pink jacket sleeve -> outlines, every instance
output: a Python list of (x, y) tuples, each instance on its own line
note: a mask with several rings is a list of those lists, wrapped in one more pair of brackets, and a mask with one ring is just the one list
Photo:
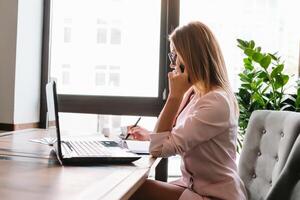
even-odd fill
[(177, 120), (176, 125), (171, 131), (166, 132), (154, 133), (150, 134), (150, 152), (153, 156), (158, 157), (168, 157), (177, 154), (182, 154), (183, 152), (187, 152), (203, 142), (207, 141), (228, 129), (229, 125), (229, 118), (230, 112), (229, 105), (226, 98), (220, 94), (216, 93), (211, 93), (198, 100), (192, 105), (186, 106), (187, 112), (181, 113), (182, 116)]

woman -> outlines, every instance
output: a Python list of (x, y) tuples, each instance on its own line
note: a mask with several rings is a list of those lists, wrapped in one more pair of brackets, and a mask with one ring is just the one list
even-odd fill
[(237, 122), (239, 113), (236, 99), (230, 87), (225, 65), (220, 48), (214, 36), (207, 26), (199, 22), (193, 22), (173, 30), (170, 36), (170, 47), (171, 51), (169, 55), (171, 62), (170, 67), (175, 69), (168, 74), (169, 84), (169, 95), (165, 105), (159, 117), (154, 131), (150, 132), (140, 127), (131, 128), (129, 132), (136, 140), (150, 140), (150, 153), (156, 157), (167, 157), (179, 154), (182, 159), (181, 171), (183, 176), (178, 181), (167, 183), (148, 179), (130, 199), (157, 199), (206, 200), (211, 199), (234, 200), (243, 200), (247, 198), (244, 186), (237, 173), (237, 168), (235, 163), (236, 155)]

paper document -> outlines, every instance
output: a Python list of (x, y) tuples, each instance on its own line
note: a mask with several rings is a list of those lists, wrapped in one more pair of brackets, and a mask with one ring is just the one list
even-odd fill
[(134, 153), (141, 154), (149, 154), (149, 149), (150, 141), (142, 141), (130, 140), (126, 140), (126, 143), (129, 150)]
[(28, 141), (39, 143), (48, 145), (52, 146), (56, 141), (56, 138), (44, 137), (46, 138), (36, 139), (31, 139)]

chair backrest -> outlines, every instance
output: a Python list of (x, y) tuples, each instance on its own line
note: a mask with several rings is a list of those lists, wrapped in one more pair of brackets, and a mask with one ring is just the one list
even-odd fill
[(238, 168), (239, 174), (245, 185), (248, 195), (248, 200), (261, 200), (266, 199), (267, 194), (270, 192), (285, 164), (294, 143), (300, 131), (300, 113), (285, 111), (278, 111), (260, 110), (252, 113), (248, 125), (246, 132), (245, 139), (240, 157)]
[(298, 136), (294, 144), (284, 167), (272, 189), (267, 196), (266, 200), (284, 200), (282, 199), (291, 200), (299, 200), (300, 198), (300, 136)]

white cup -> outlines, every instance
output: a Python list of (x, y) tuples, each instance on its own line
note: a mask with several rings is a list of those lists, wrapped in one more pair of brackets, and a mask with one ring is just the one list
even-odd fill
[(102, 133), (105, 137), (109, 137), (110, 135), (110, 129), (108, 128), (104, 128), (102, 129)]
[(121, 138), (125, 138), (127, 135), (128, 131), (127, 126), (121, 126), (120, 130), (121, 128), (121, 135), (120, 133)]

